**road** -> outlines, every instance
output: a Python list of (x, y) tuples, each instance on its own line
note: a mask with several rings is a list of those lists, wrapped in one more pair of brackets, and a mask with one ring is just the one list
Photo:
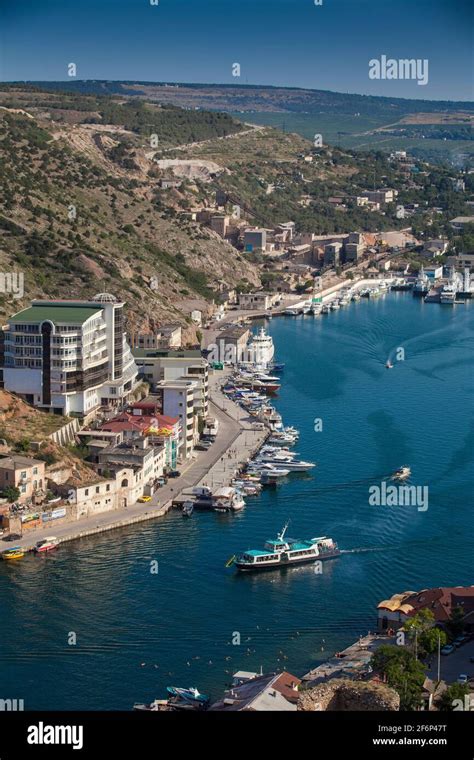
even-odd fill
[[(449, 655), (441, 655), (440, 662), (441, 665), (440, 676), (442, 680), (449, 684), (455, 682), (460, 674), (465, 674), (470, 678), (474, 678), (474, 663), (469, 662), (470, 658), (474, 656), (474, 640), (472, 640), (457, 649)], [(437, 677), (437, 654), (434, 654), (431, 659), (432, 667), (428, 669), (428, 676), (436, 681)]]
[(167, 484), (157, 491), (150, 502), (143, 504), (136, 503), (127, 507), (90, 516), (77, 521), (60, 524), (50, 523), (46, 529), (27, 531), (21, 540), (10, 542), (0, 541), (0, 552), (17, 545), (30, 550), (37, 541), (53, 535), (63, 542), (159, 517), (166, 513), (171, 507), (171, 502), (181, 493), (201, 483), (216, 487), (228, 483), (239, 466), (249, 458), (255, 449), (260, 446), (267, 434), (267, 430), (255, 430), (253, 421), (244, 415), (241, 409), (222, 394), (220, 387), (225, 377), (225, 372), (216, 372), (210, 375), (210, 393), (211, 397), (210, 414), (219, 420), (219, 431), (215, 442), (208, 451), (195, 453), (193, 458), (180, 468), (181, 477), (168, 480)]

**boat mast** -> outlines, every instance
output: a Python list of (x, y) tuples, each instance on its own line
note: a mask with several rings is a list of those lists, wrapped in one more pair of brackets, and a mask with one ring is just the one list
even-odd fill
[(288, 520), (285, 525), (283, 529), (277, 537), (279, 540), (283, 540), (285, 534), (290, 522), (290, 520)]

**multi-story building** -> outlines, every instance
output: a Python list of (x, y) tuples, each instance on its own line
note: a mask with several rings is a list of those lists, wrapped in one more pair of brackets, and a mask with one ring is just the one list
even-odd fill
[(252, 293), (239, 293), (239, 306), (241, 309), (264, 310), (271, 308), (274, 304), (280, 300), (280, 296), (277, 294), (262, 292), (256, 292)]
[(244, 250), (251, 252), (257, 250), (265, 251), (266, 247), (267, 234), (267, 230), (262, 228), (247, 228), (244, 232), (243, 245), (244, 243)]
[(38, 491), (46, 491), (45, 470), (45, 461), (38, 460), (18, 455), (11, 455), (0, 459), (0, 492), (9, 487), (19, 488), (20, 494), (18, 501), (23, 502), (29, 500)]
[(224, 239), (228, 231), (229, 223), (229, 216), (225, 215), (216, 215), (211, 218), (210, 223), (211, 229), (218, 233)]
[(382, 188), (378, 190), (368, 191), (363, 191), (362, 196), (367, 198), (370, 202), (384, 204), (393, 202), (398, 194), (398, 191), (390, 188)]
[(165, 325), (149, 332), (143, 332), (135, 333), (129, 337), (131, 348), (154, 349), (167, 349), (180, 348), (182, 339), (182, 327), (178, 324), (173, 324), (169, 325)]
[[(152, 384), (183, 379), (191, 379), (197, 381), (199, 388), (199, 400), (194, 412), (200, 416), (206, 417), (208, 413), (209, 394), (208, 389), (209, 378), (208, 374), (209, 368), (208, 362), (202, 356), (200, 350), (183, 350), (171, 351), (162, 350), (150, 351), (136, 349), (133, 353), (139, 372)], [(164, 409), (162, 413), (167, 414)]]
[(241, 326), (234, 326), (222, 331), (217, 335), (215, 343), (208, 346), (209, 353), (208, 357), (210, 361), (238, 363), (244, 359), (250, 334), (249, 328)]
[(116, 417), (103, 424), (99, 431), (90, 431), (94, 441), (93, 445), (97, 448), (96, 440), (106, 433), (120, 436), (119, 444), (123, 440), (131, 440), (137, 436), (146, 435), (152, 444), (158, 443), (164, 447), (165, 455), (165, 465), (170, 469), (176, 469), (177, 461), (182, 443), (181, 428), (181, 422), (179, 418), (166, 416), (161, 414), (161, 400), (139, 402), (131, 406), (127, 412), (123, 412)]
[(98, 455), (99, 462), (97, 469), (100, 475), (105, 476), (108, 471), (116, 471), (127, 468), (134, 470), (134, 477), (137, 487), (141, 486), (142, 490), (147, 496), (153, 493), (155, 480), (162, 476), (165, 468), (165, 451), (162, 445), (152, 446), (147, 436), (141, 436), (123, 442), (116, 446), (111, 446), (102, 450)]
[(326, 244), (324, 251), (324, 265), (329, 266), (338, 266), (340, 262), (340, 258), (342, 246), (342, 243), (338, 242), (334, 242)]
[(174, 381), (163, 381), (157, 387), (157, 392), (162, 400), (162, 409), (164, 415), (180, 419), (181, 423), (181, 445), (180, 450), (182, 459), (188, 459), (192, 452), (193, 448), (199, 437), (198, 416), (195, 412), (195, 402), (197, 391), (198, 381), (187, 379), (178, 379)]
[(136, 386), (137, 369), (124, 333), (124, 304), (109, 294), (99, 294), (90, 301), (33, 301), (31, 306), (13, 315), (4, 329), (3, 354), (0, 358), (0, 384), (6, 389), (23, 397), (27, 402), (58, 414), (82, 416), (87, 415), (101, 405), (119, 405)]

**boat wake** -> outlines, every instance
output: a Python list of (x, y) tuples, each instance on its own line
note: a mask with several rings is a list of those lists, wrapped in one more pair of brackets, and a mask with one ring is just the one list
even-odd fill
[(360, 553), (377, 552), (381, 552), (386, 551), (388, 547), (358, 547), (351, 549), (341, 549), (340, 552), (342, 554), (353, 554)]

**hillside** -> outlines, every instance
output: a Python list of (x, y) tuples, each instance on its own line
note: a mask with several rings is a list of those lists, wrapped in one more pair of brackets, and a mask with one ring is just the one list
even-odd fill
[[(6, 295), (0, 296), (0, 307), (3, 318), (33, 298), (46, 295), (50, 297), (89, 297), (99, 291), (110, 291), (128, 302), (130, 318), (139, 326), (149, 321), (176, 320), (189, 325), (188, 300), (201, 302), (204, 308), (222, 286), (230, 286), (243, 276), (251, 282), (259, 283), (258, 270), (243, 259), (237, 272), (235, 250), (211, 231), (179, 215), (181, 209), (199, 201), (199, 191), (191, 175), (182, 190), (161, 190), (159, 180), (170, 172), (160, 171), (152, 160), (154, 153), (149, 143), (127, 118), (133, 109), (129, 106), (94, 100), (73, 104), (65, 98), (23, 93), (12, 102), (11, 91), (0, 93), (0, 171), (5, 183), (0, 209), (1, 260), (2, 272), (20, 268), (25, 274), (25, 298), (17, 301)], [(200, 136), (206, 139), (223, 137), (221, 119), (213, 118), (204, 131), (202, 117), (169, 109), (161, 109), (152, 126), (161, 138), (160, 147), (176, 134), (187, 140)], [(112, 124), (88, 122), (94, 110), (113, 117)], [(225, 117), (236, 133), (241, 126)], [(143, 106), (139, 106), (131, 120), (136, 122), (136, 112), (142, 117)], [(206, 178), (206, 166), (201, 168), (196, 175)]]
[(318, 132), (323, 134), (325, 141), (331, 144), (360, 151), (379, 149), (386, 152), (393, 150), (409, 150), (418, 158), (437, 163), (447, 162), (459, 167), (472, 166), (474, 155), (472, 130), (474, 114), (473, 102), (437, 101), (371, 96), (300, 88), (231, 84), (212, 84), (160, 83), (129, 81), (83, 81), (35, 83), (54, 91), (72, 90), (77, 93), (86, 93), (131, 96), (187, 109), (205, 109), (225, 112), (248, 121), (298, 133), (310, 139)]
[[(261, 126), (246, 125), (221, 114), (166, 108), (124, 97), (57, 93), (2, 85), (0, 89), (0, 171), (5, 189), (0, 201), (0, 264), (3, 272), (21, 271), (26, 279), (22, 299), (0, 293), (0, 316), (2, 320), (37, 297), (92, 297), (96, 292), (110, 291), (126, 302), (130, 330), (176, 320), (185, 327), (185, 343), (196, 344), (198, 334), (190, 319), (191, 309), (206, 309), (225, 289), (236, 286), (248, 289), (261, 284), (262, 257), (241, 252), (202, 222), (196, 221), (196, 212), (216, 213), (216, 190), (226, 194), (225, 214), (241, 214), (234, 222), (237, 242), (238, 227), (254, 224), (268, 226), (291, 220), (299, 231), (327, 234), (354, 230), (373, 231), (407, 226), (396, 215), (395, 203), (374, 214), (350, 200), (367, 188), (387, 186), (401, 189), (400, 201), (420, 203), (420, 210), (409, 223), (432, 234), (449, 231), (448, 218), (467, 212), (464, 195), (454, 192), (449, 171), (423, 165), (415, 189), (397, 165), (379, 152), (359, 153), (329, 146), (317, 147), (301, 136)], [(434, 204), (444, 207), (433, 228), (429, 208)], [(343, 207), (333, 202), (340, 193), (347, 198)], [(472, 192), (471, 177), (465, 181)]]

